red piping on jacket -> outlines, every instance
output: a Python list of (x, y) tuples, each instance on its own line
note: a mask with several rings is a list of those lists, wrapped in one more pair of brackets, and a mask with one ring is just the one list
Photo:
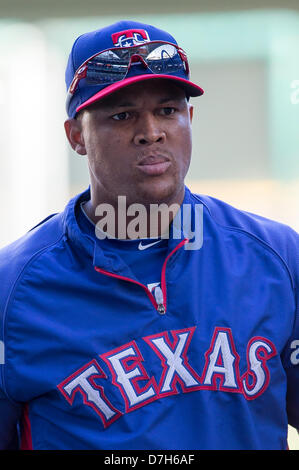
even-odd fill
[[(168, 255), (165, 260), (162, 267), (161, 278), (161, 288), (163, 295), (163, 304), (166, 312), (167, 305), (166, 294), (166, 266), (169, 259), (176, 251), (184, 245), (190, 241), (186, 238), (180, 242)], [(107, 271), (95, 266), (96, 271), (109, 276), (119, 279), (131, 282), (140, 286), (145, 290), (148, 296), (156, 310), (158, 309), (158, 305), (153, 295), (145, 285), (133, 279), (113, 273)]]
[(31, 425), (29, 417), (29, 408), (28, 404), (25, 404), (23, 412), (22, 422), (21, 441), (20, 446), (20, 450), (33, 450), (32, 437), (31, 429)]
[(184, 245), (190, 241), (188, 240), (190, 239), (186, 238), (179, 243), (166, 258), (164, 262), (162, 267), (161, 278), (161, 288), (163, 295), (165, 311), (166, 313), (167, 305), (166, 284), (166, 266), (169, 259), (176, 251)]

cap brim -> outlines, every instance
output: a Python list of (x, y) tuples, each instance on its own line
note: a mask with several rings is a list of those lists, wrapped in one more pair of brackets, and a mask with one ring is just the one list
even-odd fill
[(166, 79), (171, 80), (175, 82), (180, 86), (185, 89), (188, 95), (192, 97), (200, 96), (205, 92), (202, 88), (188, 80), (182, 78), (169, 75), (151, 75), (141, 75), (124, 79), (106, 87), (87, 100), (79, 106), (76, 110), (76, 113), (83, 109), (118, 90), (132, 84), (146, 80), (159, 79)]

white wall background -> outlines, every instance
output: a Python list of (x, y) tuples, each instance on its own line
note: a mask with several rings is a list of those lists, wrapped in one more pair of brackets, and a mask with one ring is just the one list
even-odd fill
[(64, 73), (64, 66), (61, 59), (55, 51), (51, 51), (39, 29), (27, 24), (8, 24), (0, 27), (0, 168), (0, 205), (1, 223), (0, 246), (5, 244), (20, 236), (49, 214), (63, 208), (62, 202), (67, 201), (69, 195), (68, 184), (68, 166), (66, 144), (63, 132), (63, 105), (65, 98), (65, 91), (61, 77)]

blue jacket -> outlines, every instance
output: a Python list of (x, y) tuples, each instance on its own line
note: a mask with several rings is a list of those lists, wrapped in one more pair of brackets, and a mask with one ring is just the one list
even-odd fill
[(89, 190), (71, 200), (63, 212), (50, 217), (21, 238), (0, 251), (0, 338), (4, 345), (5, 356), (0, 368), (0, 448), (69, 449), (287, 449), (287, 423), (299, 428), (298, 378), (299, 348), (299, 235), (288, 226), (235, 208), (213, 197), (192, 194), (186, 187), (184, 204), (190, 204), (193, 218), (196, 205), (203, 205), (203, 243), (200, 249), (188, 250), (185, 234), (179, 239), (171, 238), (161, 277), (165, 314), (159, 313), (155, 298), (118, 257), (108, 257), (101, 248), (101, 242), (96, 242), (80, 231), (75, 214), (78, 203), (89, 198)]

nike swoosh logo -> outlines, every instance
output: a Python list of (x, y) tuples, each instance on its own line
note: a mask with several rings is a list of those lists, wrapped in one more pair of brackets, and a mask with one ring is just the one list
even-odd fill
[(156, 244), (160, 242), (161, 242), (161, 240), (157, 240), (159, 241), (156, 241), (152, 243), (146, 245), (142, 245), (142, 242), (139, 243), (138, 248), (140, 250), (144, 250), (150, 247), (151, 247)]

